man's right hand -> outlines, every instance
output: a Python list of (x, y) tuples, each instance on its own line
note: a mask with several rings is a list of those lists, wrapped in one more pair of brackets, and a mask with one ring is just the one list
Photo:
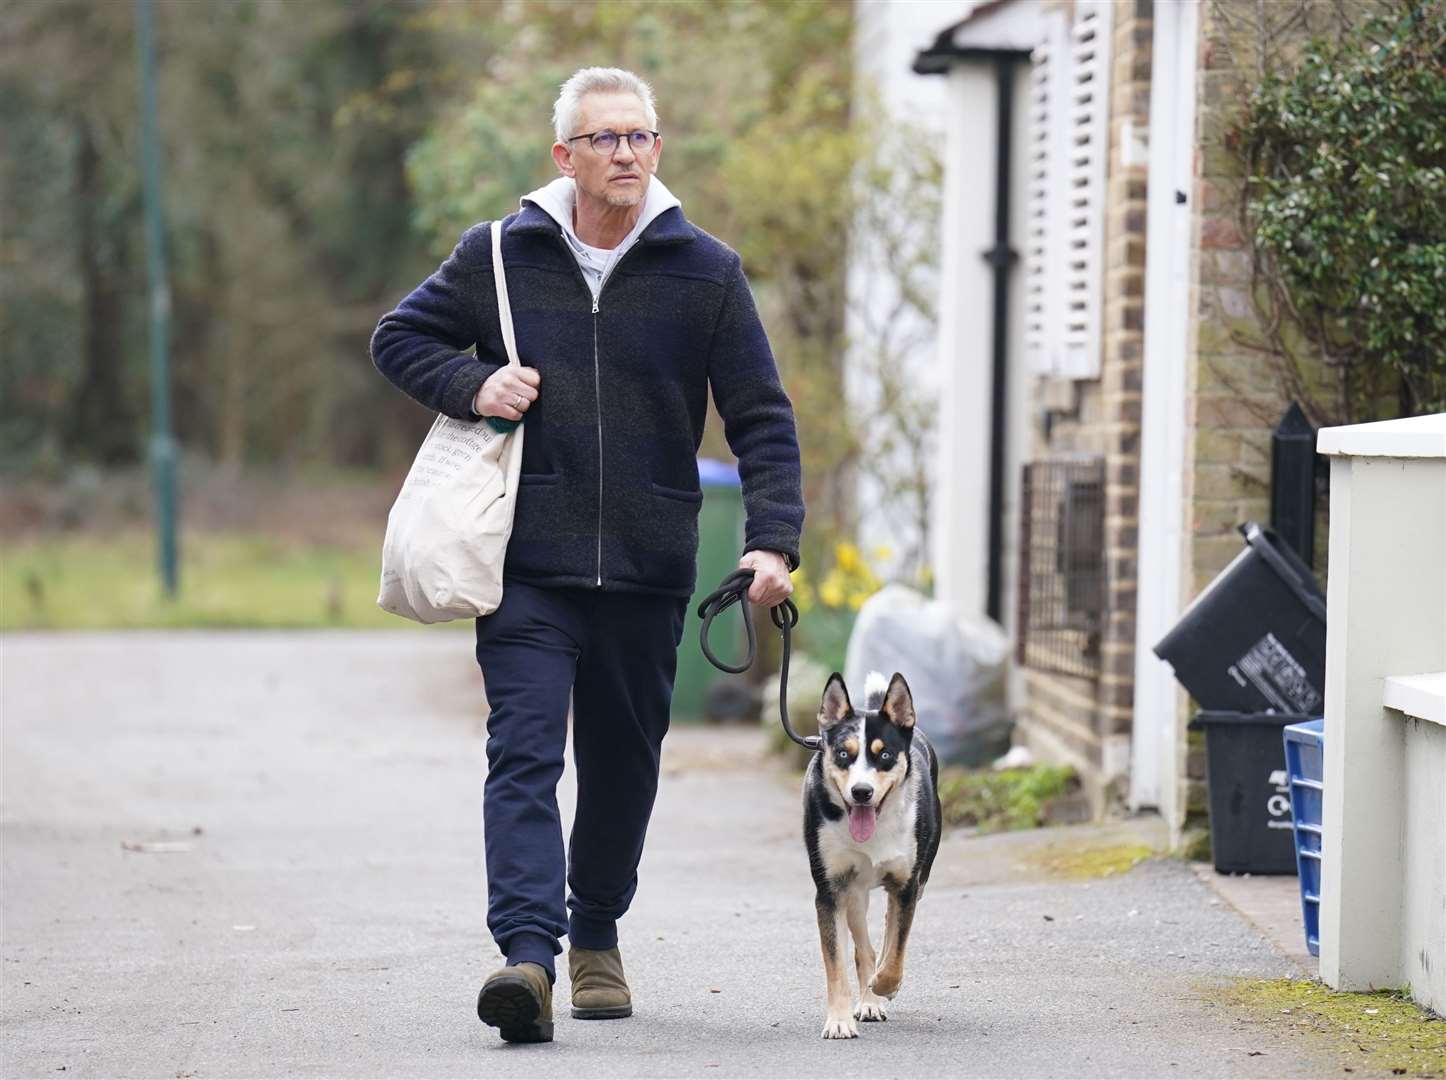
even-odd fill
[(474, 412), (481, 416), (519, 421), (539, 395), (540, 376), (535, 368), (508, 364), (493, 373), (483, 384), (477, 393), (472, 406)]

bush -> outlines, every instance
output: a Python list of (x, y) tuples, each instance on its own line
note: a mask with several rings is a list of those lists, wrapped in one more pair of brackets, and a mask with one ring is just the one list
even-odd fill
[[(815, 584), (813, 576), (803, 568), (792, 575), (795, 589), (793, 598), (800, 612), (800, 621), (795, 641), (832, 671), (843, 671), (849, 638), (858, 612), (869, 597), (882, 588), (882, 581), (863, 554), (854, 544), (837, 541), (832, 547), (832, 563)], [(873, 552), (875, 559), (887, 558), (889, 553), (882, 549)]]
[(1333, 40), (1313, 40), (1292, 70), (1267, 75), (1253, 92), (1232, 138), (1246, 165), (1245, 220), (1256, 246), (1257, 266), (1277, 311), (1296, 327), (1334, 370), (1335, 407), (1314, 410), (1328, 422), (1351, 422), (1395, 414), (1446, 410), (1446, 7), (1436, 0), (1367, 20)]
[(1018, 769), (973, 771), (947, 767), (941, 770), (939, 788), (945, 824), (977, 826), (984, 832), (1003, 831), (1038, 827), (1044, 824), (1047, 811), (1052, 800), (1079, 790), (1078, 779), (1073, 769), (1066, 766), (1039, 765)]

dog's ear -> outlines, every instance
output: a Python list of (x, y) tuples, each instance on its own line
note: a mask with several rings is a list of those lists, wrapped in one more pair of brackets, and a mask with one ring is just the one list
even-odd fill
[(915, 726), (916, 716), (911, 692), (903, 676), (896, 672), (889, 683), (880, 711), (891, 723), (904, 730), (910, 730)]
[(818, 714), (818, 728), (820, 732), (826, 731), (853, 713), (846, 686), (841, 676), (835, 671), (826, 684)]

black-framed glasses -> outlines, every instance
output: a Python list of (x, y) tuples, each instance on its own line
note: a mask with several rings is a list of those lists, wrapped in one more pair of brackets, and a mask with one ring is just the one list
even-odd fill
[[(611, 156), (616, 150), (623, 136), (610, 130), (603, 130), (595, 132), (576, 135), (565, 141), (569, 143), (578, 139), (586, 138), (594, 151), (602, 155)], [(659, 136), (657, 131), (635, 130), (626, 134), (627, 143), (633, 152), (639, 154), (644, 153), (651, 149)]]

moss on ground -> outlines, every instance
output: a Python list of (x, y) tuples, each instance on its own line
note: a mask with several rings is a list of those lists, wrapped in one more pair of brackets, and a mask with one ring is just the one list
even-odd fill
[(1082, 848), (1064, 845), (1052, 845), (1027, 854), (1025, 858), (1030, 864), (1055, 876), (1073, 880), (1097, 879), (1123, 873), (1156, 853), (1148, 846), (1139, 844), (1122, 844), (1095, 848)]
[(1294, 1034), (1323, 1036), (1334, 1042), (1344, 1071), (1415, 1077), (1446, 1077), (1446, 1021), (1419, 1008), (1403, 993), (1392, 991), (1353, 993), (1334, 991), (1313, 980), (1279, 979), (1275, 980), (1241, 980), (1208, 994), (1241, 1011), (1242, 1019)]
[(1208, 862), (1212, 861), (1211, 835), (1208, 828), (1187, 828), (1182, 833), (1180, 846), (1176, 853), (1184, 860), (1194, 862)]
[(984, 769), (974, 770), (946, 767), (940, 771), (939, 790), (945, 822), (950, 825), (977, 826), (981, 832), (990, 832), (1034, 828), (1045, 824), (1046, 814), (1051, 801), (1078, 790), (1078, 780), (1072, 767), (1037, 765), (1033, 767), (998, 771)]

